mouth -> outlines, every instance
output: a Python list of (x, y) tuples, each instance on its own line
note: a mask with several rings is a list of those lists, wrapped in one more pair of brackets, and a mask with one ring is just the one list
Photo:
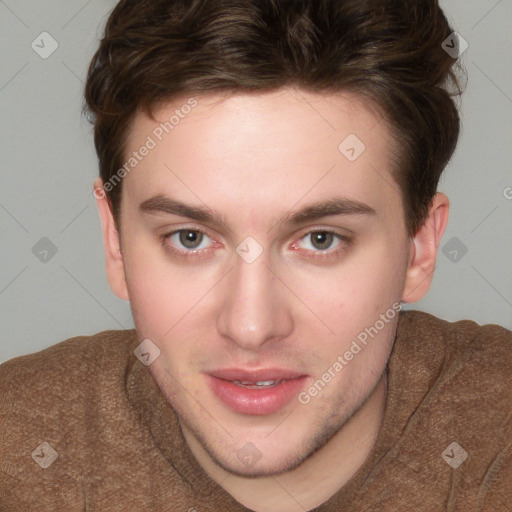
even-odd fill
[(233, 411), (241, 414), (254, 415), (267, 415), (275, 413), (286, 406), (300, 391), (304, 386), (307, 375), (282, 369), (263, 369), (254, 371), (232, 368), (212, 371), (206, 375), (209, 386), (213, 393), (222, 403)]

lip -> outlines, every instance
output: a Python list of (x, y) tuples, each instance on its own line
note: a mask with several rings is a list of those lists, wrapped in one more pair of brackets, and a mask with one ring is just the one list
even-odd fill
[(209, 372), (209, 375), (218, 378), (231, 381), (235, 380), (253, 382), (271, 380), (295, 379), (305, 375), (300, 373), (289, 370), (277, 368), (268, 368), (256, 370), (252, 370), (239, 368), (227, 368), (225, 369), (220, 369)]
[[(212, 371), (206, 375), (209, 386), (212, 391), (221, 402), (235, 412), (250, 415), (268, 415), (277, 412), (295, 398), (303, 387), (308, 376), (293, 371), (274, 368), (255, 370), (249, 370), (233, 368)], [(274, 380), (278, 381), (283, 379), (286, 381), (266, 389), (252, 389), (239, 386), (231, 382), (234, 380), (252, 382), (256, 382), (268, 380)]]

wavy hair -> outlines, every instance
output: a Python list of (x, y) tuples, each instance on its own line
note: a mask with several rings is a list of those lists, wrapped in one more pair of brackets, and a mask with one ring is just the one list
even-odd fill
[[(123, 151), (134, 115), (139, 108), (151, 113), (155, 107), (178, 96), (217, 92), (239, 93), (276, 90), (289, 85), (314, 93), (356, 92), (386, 119), (392, 138), (393, 177), (401, 192), (408, 236), (413, 236), (425, 221), (441, 175), (456, 147), (460, 129), (460, 117), (453, 97), (462, 93), (457, 71), (463, 67), (442, 48), (442, 43), (453, 32), (437, 0), (121, 0), (109, 15), (101, 41), (89, 67), (85, 90), (84, 111), (94, 125), (94, 137), (101, 179), (106, 183), (123, 163)], [(118, 223), (122, 188), (120, 184), (107, 195)]]

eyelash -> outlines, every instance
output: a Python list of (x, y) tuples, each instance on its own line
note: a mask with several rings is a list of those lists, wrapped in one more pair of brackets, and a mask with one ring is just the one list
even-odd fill
[[(307, 236), (316, 233), (322, 233), (333, 234), (340, 242), (339, 246), (334, 250), (314, 251), (307, 257), (316, 261), (335, 258), (348, 250), (353, 242), (351, 238), (335, 231), (324, 229), (317, 229), (306, 232), (297, 240), (301, 240)], [(212, 247), (205, 249), (185, 251), (177, 249), (168, 243), (168, 238), (178, 233), (190, 231), (196, 233), (200, 233), (210, 238), (208, 234), (204, 230), (196, 228), (182, 228), (160, 236), (161, 242), (166, 252), (177, 258), (184, 259), (195, 257), (199, 254), (210, 253), (216, 250)], [(307, 249), (306, 252), (312, 252)], [(214, 240), (213, 243), (218, 244)], [(292, 245), (296, 245), (295, 241)]]

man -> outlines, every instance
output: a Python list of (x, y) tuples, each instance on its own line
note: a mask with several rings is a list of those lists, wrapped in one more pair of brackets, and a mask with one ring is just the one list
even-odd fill
[(438, 247), (448, 221), (449, 199), (437, 190), (438, 179), (456, 147), (460, 120), (451, 96), (458, 85), (453, 59), (441, 45), (453, 33), (436, 1), (270, 0), (136, 1), (121, 1), (111, 14), (89, 70), (85, 94), (93, 121), (101, 176), (93, 183), (103, 230), (108, 281), (116, 295), (130, 302), (136, 329), (70, 339), (41, 352), (11, 360), (0, 368), (2, 431), (1, 510), (304, 511), (423, 510), (506, 511), (512, 497), (510, 386), (512, 333), (497, 325), (480, 326), (468, 320), (451, 323), (419, 311), (401, 311), (401, 304), (421, 300), (432, 282)]

